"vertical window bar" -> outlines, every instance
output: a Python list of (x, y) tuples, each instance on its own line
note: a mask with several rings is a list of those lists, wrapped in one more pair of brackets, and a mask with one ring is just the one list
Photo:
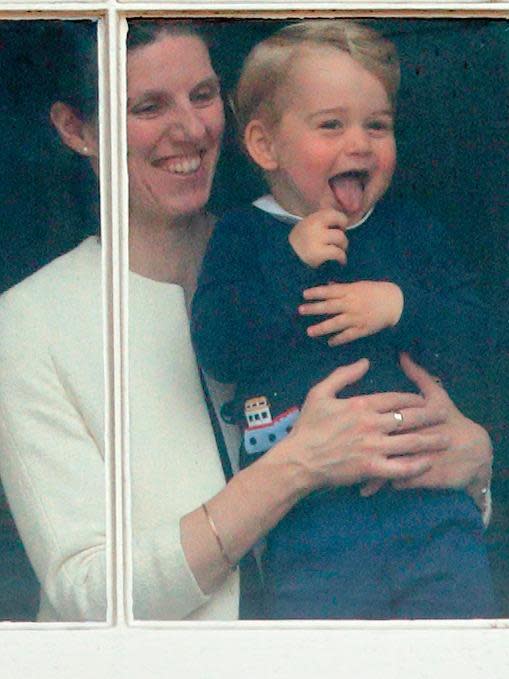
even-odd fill
[(108, 485), (107, 497), (109, 538), (108, 545), (109, 590), (108, 595), (109, 612), (108, 619), (113, 624), (122, 624), (125, 620), (124, 593), (125, 572), (124, 543), (124, 455), (128, 437), (128, 408), (126, 398), (127, 370), (127, 314), (127, 282), (128, 260), (127, 231), (127, 171), (125, 166), (124, 105), (123, 73), (125, 69), (125, 51), (122, 44), (126, 24), (112, 5), (109, 10), (100, 38), (99, 70), (101, 74), (100, 137), (101, 169), (100, 176), (103, 193), (101, 218), (102, 226), (105, 319), (106, 449), (106, 470)]

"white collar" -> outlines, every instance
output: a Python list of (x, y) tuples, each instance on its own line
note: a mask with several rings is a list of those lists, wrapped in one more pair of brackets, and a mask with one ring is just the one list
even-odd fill
[[(278, 220), (288, 224), (295, 224), (303, 218), (290, 213), (280, 206), (279, 204), (271, 194), (266, 194), (251, 203), (256, 207), (270, 214)], [(351, 230), (360, 226), (369, 218), (373, 211), (374, 207), (372, 207), (358, 222), (348, 227), (347, 230)]]

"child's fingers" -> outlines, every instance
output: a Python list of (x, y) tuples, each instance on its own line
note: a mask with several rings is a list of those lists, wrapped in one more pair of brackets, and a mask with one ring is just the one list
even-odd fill
[(348, 223), (348, 217), (343, 213), (333, 209), (334, 208), (324, 208), (314, 213), (314, 218), (322, 223), (327, 225), (327, 227), (339, 229), (344, 231), (347, 227)]
[(334, 245), (341, 248), (346, 252), (348, 248), (348, 240), (343, 231), (339, 229), (335, 228), (328, 228), (325, 237), (325, 241), (327, 244)]
[(329, 283), (331, 284), (318, 286), (312, 288), (308, 288), (303, 291), (303, 297), (307, 300), (315, 300), (338, 299), (343, 298), (347, 291), (349, 284), (333, 283)]
[(347, 262), (347, 257), (344, 249), (338, 246), (334, 245), (325, 245), (323, 252), (323, 257), (324, 261), (331, 260), (337, 261), (344, 266)]
[(348, 327), (348, 328), (331, 337), (328, 341), (328, 346), (333, 347), (343, 345), (352, 341), (358, 339), (363, 336), (361, 332), (357, 328), (353, 327)]
[(343, 313), (345, 309), (342, 300), (334, 299), (305, 303), (298, 307), (299, 314), (306, 316), (309, 315), (330, 315)]
[(349, 326), (349, 320), (342, 313), (318, 323), (307, 328), (307, 334), (311, 337), (320, 337), (326, 335), (345, 331)]

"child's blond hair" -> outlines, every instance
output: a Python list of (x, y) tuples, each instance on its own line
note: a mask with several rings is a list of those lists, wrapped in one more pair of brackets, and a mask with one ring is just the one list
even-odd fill
[(234, 106), (241, 138), (248, 123), (256, 117), (263, 117), (268, 124), (273, 125), (278, 123), (282, 113), (281, 91), (298, 50), (305, 45), (336, 48), (349, 54), (352, 58), (380, 80), (386, 90), (390, 103), (394, 109), (400, 80), (400, 66), (395, 46), (376, 31), (360, 23), (349, 20), (308, 20), (286, 26), (254, 47), (245, 60), (235, 94)]

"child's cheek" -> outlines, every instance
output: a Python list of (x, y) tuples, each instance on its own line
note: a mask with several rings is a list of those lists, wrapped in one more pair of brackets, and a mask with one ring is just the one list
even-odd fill
[(385, 172), (388, 177), (389, 183), (392, 178), (396, 167), (397, 156), (395, 140), (393, 138), (389, 144), (388, 144), (384, 154), (384, 160)]

